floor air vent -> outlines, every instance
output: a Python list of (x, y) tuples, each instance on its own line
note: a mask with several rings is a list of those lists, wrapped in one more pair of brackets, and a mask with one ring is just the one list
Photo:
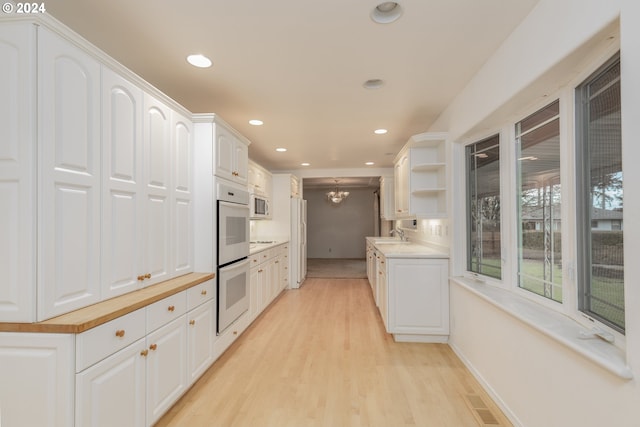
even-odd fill
[(481, 427), (498, 427), (501, 425), (500, 423), (480, 396), (476, 394), (465, 394), (465, 400), (469, 406), (476, 419)]

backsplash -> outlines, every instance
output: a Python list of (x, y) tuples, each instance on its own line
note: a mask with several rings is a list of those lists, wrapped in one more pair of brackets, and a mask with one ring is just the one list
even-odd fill
[(405, 235), (412, 241), (420, 242), (428, 244), (450, 248), (450, 225), (448, 219), (419, 219), (415, 230), (405, 228)]

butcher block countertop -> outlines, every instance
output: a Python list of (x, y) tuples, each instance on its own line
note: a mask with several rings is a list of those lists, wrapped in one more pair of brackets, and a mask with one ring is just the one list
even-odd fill
[(155, 302), (214, 278), (215, 273), (191, 273), (107, 300), (37, 323), (12, 323), (0, 322), (0, 332), (26, 332), (49, 333), (70, 333), (77, 334), (144, 307)]

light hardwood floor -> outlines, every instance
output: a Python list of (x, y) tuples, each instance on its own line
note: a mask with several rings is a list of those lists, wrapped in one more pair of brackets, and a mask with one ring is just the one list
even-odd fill
[(443, 344), (396, 343), (384, 330), (366, 279), (308, 279), (299, 290), (285, 291), (214, 364), (181, 400), (156, 425), (190, 427), (241, 426), (313, 427), (318, 426), (392, 426), (477, 427), (482, 425), (465, 398), (470, 394), (479, 396), (499, 422), (485, 425), (511, 426), (448, 346)]

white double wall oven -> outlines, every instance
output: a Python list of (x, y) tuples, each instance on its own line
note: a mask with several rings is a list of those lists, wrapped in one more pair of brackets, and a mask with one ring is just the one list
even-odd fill
[(219, 181), (216, 185), (217, 199), (217, 276), (218, 280), (217, 293), (217, 334), (221, 333), (249, 308), (249, 259), (250, 232), (249, 219), (250, 215), (249, 194), (247, 190), (228, 184)]

